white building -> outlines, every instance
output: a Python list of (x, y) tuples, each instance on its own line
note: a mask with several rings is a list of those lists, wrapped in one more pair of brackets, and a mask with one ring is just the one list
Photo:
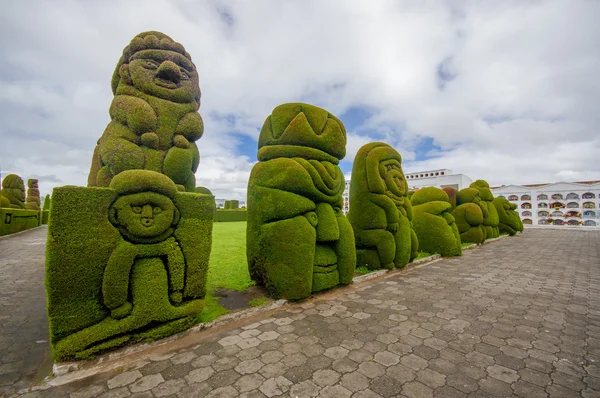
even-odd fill
[(600, 181), (588, 181), (575, 183), (563, 182), (549, 184), (515, 185), (509, 185), (491, 188), (495, 197), (504, 197), (517, 205), (517, 211), (525, 225), (563, 225), (596, 227), (600, 225)]

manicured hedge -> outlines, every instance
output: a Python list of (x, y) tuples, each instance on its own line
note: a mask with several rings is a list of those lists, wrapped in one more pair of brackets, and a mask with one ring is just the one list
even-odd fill
[[(148, 171), (139, 170), (122, 172), (112, 180), (111, 189), (67, 186), (54, 189), (47, 244), (46, 271), (47, 305), (54, 359), (60, 361), (75, 357), (85, 358), (99, 351), (133, 341), (159, 338), (186, 329), (202, 310), (212, 233), (212, 218), (215, 210), (212, 196), (193, 193), (177, 192), (175, 185), (167, 176)], [(143, 221), (149, 217), (154, 222), (146, 226)]]
[(374, 142), (365, 145), (358, 151), (354, 161), (350, 189), (350, 207), (348, 219), (353, 228), (357, 253), (357, 266), (364, 266), (370, 269), (387, 268), (402, 268), (416, 257), (418, 245), (417, 237), (411, 226), (413, 215), (412, 205), (408, 197), (408, 186), (401, 165), (402, 157), (393, 147), (381, 142)]
[(18, 175), (14, 174), (8, 174), (2, 181), (2, 189), (0, 194), (3, 198), (1, 203), (2, 207), (11, 208), (22, 209), (26, 209), (25, 200), (26, 199), (25, 192), (25, 186), (23, 180)]
[(230, 222), (247, 221), (247, 211), (239, 209), (237, 210), (229, 210), (217, 209), (214, 216), (214, 222)]
[(486, 237), (486, 231), (483, 224), (484, 216), (487, 212), (482, 206), (478, 190), (473, 188), (464, 188), (456, 193), (456, 207), (452, 213), (455, 218), (462, 242), (465, 243), (474, 243), (478, 244), (483, 243)]
[(499, 218), (499, 232), (503, 233), (507, 233), (512, 236), (517, 234), (517, 232), (522, 232), (524, 228), (520, 216), (515, 210), (517, 208), (516, 204), (510, 202), (505, 198), (498, 197), (493, 199), (493, 204), (497, 211)]
[(40, 211), (32, 210), (9, 208), (0, 208), (0, 236), (8, 235), (14, 233), (23, 231), (41, 225), (41, 215)]
[(311, 105), (295, 103), (281, 105), (275, 108), (264, 124), (259, 137), (258, 163), (253, 167), (248, 184), (247, 258), (251, 277), (258, 283), (264, 285), (273, 296), (297, 299), (308, 297), (311, 293), (351, 282), (354, 274), (356, 259), (352, 229), (341, 210), (345, 179), (337, 163), (345, 154), (346, 133), (341, 121), (326, 111)]
[(237, 200), (226, 200), (224, 203), (224, 209), (229, 210), (235, 209), (239, 209), (239, 201)]
[(445, 257), (462, 255), (461, 242), (458, 229), (454, 218), (450, 212), (451, 206), (448, 196), (442, 189), (431, 187), (427, 187), (419, 190), (413, 194), (411, 200), (413, 207), (414, 218), (412, 224), (418, 238), (419, 247), (419, 251), (431, 253), (438, 253)]
[(469, 186), (478, 190), (480, 195), (481, 205), (484, 217), (483, 222), (486, 232), (486, 239), (495, 238), (499, 236), (499, 231), (498, 227), (499, 223), (499, 217), (496, 208), (493, 203), (494, 198), (487, 182), (483, 180), (477, 180)]

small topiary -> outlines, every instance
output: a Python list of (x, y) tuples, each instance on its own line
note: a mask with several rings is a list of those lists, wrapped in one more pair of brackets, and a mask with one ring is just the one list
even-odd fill
[(45, 197), (43, 205), (43, 211), (50, 210), (51, 206), (51, 197), (48, 193)]
[(515, 210), (517, 207), (515, 204), (511, 203), (505, 198), (496, 197), (498, 198), (494, 198), (493, 203), (497, 211), (499, 218), (499, 231), (502, 233), (507, 233), (512, 236), (517, 234), (517, 232), (523, 232), (523, 224), (519, 215)]
[(26, 201), (26, 208), (33, 210), (40, 210), (41, 199), (40, 198), (40, 193), (37, 179), (28, 179), (28, 187)]
[(357, 253), (357, 267), (364, 266), (370, 269), (403, 267), (416, 257), (418, 244), (416, 235), (411, 226), (413, 215), (412, 206), (408, 196), (408, 186), (401, 165), (401, 155), (386, 143), (374, 142), (365, 145), (358, 151), (354, 161), (350, 189), (350, 207), (348, 219), (353, 228)]
[(308, 104), (293, 103), (277, 106), (266, 120), (261, 130), (258, 143), (258, 163), (253, 166), (248, 185), (247, 257), (250, 275), (257, 283), (265, 285), (272, 295), (293, 299), (302, 299), (315, 292), (351, 282), (354, 274), (356, 258), (352, 228), (341, 210), (343, 202), (342, 194), (345, 187), (344, 176), (338, 164), (345, 154), (346, 132), (340, 120), (323, 109)]
[(478, 244), (483, 243), (486, 237), (486, 231), (483, 225), (484, 214), (486, 214), (481, 206), (481, 201), (479, 197), (479, 191), (473, 188), (465, 188), (456, 193), (456, 207), (452, 212), (463, 243), (474, 243)]
[(450, 212), (451, 206), (448, 196), (443, 190), (435, 187), (428, 187), (421, 189), (414, 193), (411, 199), (414, 216), (412, 224), (418, 238), (419, 248), (419, 252), (438, 253), (445, 257), (462, 255), (461, 242), (458, 229), (454, 218)]
[(498, 213), (493, 203), (494, 198), (487, 182), (483, 180), (477, 180), (469, 186), (478, 190), (480, 195), (480, 205), (483, 209), (484, 217), (483, 224), (486, 230), (486, 239), (495, 238), (499, 237), (499, 231), (498, 227), (499, 223)]
[(183, 46), (162, 33), (152, 31), (138, 34), (124, 50), (114, 72), (112, 82), (113, 99), (110, 110), (111, 120), (95, 148), (87, 186), (108, 187), (113, 177), (125, 170), (138, 169), (152, 170), (169, 176), (177, 185), (179, 190), (195, 191), (195, 173), (199, 163), (199, 153), (195, 141), (202, 136), (204, 129), (202, 118), (198, 112), (200, 101), (200, 90), (197, 70)]
[[(2, 189), (1, 193), (2, 197), (6, 198), (3, 202), (2, 207), (7, 207), (19, 209), (26, 209), (25, 200), (25, 186), (23, 180), (18, 175), (14, 174), (9, 174), (3, 179), (2, 184)], [(8, 201), (8, 207), (7, 204), (7, 199)]]

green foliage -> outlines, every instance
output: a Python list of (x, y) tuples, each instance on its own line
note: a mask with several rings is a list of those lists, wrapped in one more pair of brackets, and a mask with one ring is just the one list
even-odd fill
[(0, 195), (6, 199), (8, 199), (9, 204), (6, 206), (6, 200), (3, 201), (2, 207), (8, 207), (12, 208), (21, 209), (26, 209), (25, 202), (25, 186), (23, 180), (18, 175), (14, 174), (9, 174), (3, 179), (2, 184), (2, 190), (0, 191)]
[(224, 209), (227, 210), (232, 210), (239, 209), (239, 201), (237, 200), (226, 200), (224, 203)]
[[(211, 196), (178, 192), (171, 180), (157, 173), (138, 170), (123, 173), (114, 179), (113, 189), (71, 187), (61, 187), (54, 190), (47, 245), (46, 268), (47, 302), (53, 353), (56, 360), (92, 355), (100, 350), (122, 344), (126, 341), (137, 341), (161, 337), (186, 329), (202, 311), (210, 249), (214, 203)], [(136, 223), (148, 223), (148, 228), (161, 239), (146, 236), (134, 227)], [(172, 200), (174, 206), (171, 212), (164, 202)], [(147, 181), (146, 191), (156, 188), (154, 192), (145, 192), (141, 181)], [(162, 235), (164, 230), (171, 230), (171, 236)], [(159, 218), (166, 214), (172, 221)], [(147, 173), (155, 174), (154, 180)]]
[(14, 233), (37, 227), (37, 226), (41, 225), (41, 216), (40, 211), (10, 208), (0, 208), (0, 236), (8, 235)]
[(498, 227), (499, 223), (499, 218), (497, 210), (493, 203), (494, 198), (487, 182), (483, 180), (477, 180), (469, 186), (478, 190), (480, 195), (480, 205), (484, 214), (483, 224), (486, 231), (486, 239), (495, 238), (499, 236), (499, 231)]
[(209, 189), (205, 187), (195, 187), (194, 192), (198, 193), (203, 194), (214, 196), (210, 190), (211, 189)]
[(515, 210), (516, 209), (516, 205), (503, 198), (498, 197), (493, 200), (493, 204), (497, 211), (499, 219), (499, 229), (500, 233), (506, 233), (512, 236), (517, 234), (517, 232), (523, 231), (523, 224), (519, 215)]
[(254, 166), (249, 180), (248, 193), (247, 257), (250, 275), (257, 283), (265, 285), (273, 296), (280, 296), (290, 299), (302, 299), (314, 292), (351, 282), (355, 267), (356, 259), (352, 229), (341, 211), (342, 195), (345, 185), (343, 173), (337, 164), (345, 152), (345, 130), (339, 120), (324, 110), (307, 104), (285, 104), (277, 107), (267, 119), (260, 133), (258, 157), (260, 161)]
[(38, 185), (38, 179), (28, 179), (28, 187), (26, 201), (26, 208), (33, 210), (41, 210), (40, 205), (41, 201), (40, 197), (40, 193)]
[(374, 142), (365, 145), (358, 151), (354, 161), (350, 189), (350, 207), (348, 218), (354, 232), (358, 266), (365, 266), (370, 269), (404, 267), (415, 257), (418, 243), (413, 237), (411, 222), (413, 214), (411, 203), (408, 197), (408, 186), (401, 165), (402, 158), (397, 151), (385, 143)]
[(232, 222), (247, 221), (247, 211), (238, 209), (234, 210), (227, 210), (217, 209), (214, 216), (214, 222)]
[(483, 213), (478, 205), (474, 203), (465, 203), (456, 207), (452, 213), (460, 235), (461, 242), (479, 243), (483, 243), (486, 235), (483, 225)]
[(45, 197), (44, 201), (43, 208), (42, 210), (47, 211), (49, 211), (51, 207), (51, 197), (48, 193)]
[(418, 254), (416, 258), (415, 257), (415, 261), (418, 260), (420, 260), (424, 258), (430, 257), (434, 254), (427, 252), (418, 252)]
[(412, 224), (418, 238), (419, 246), (419, 251), (424, 251), (432, 253), (438, 253), (445, 257), (462, 255), (460, 236), (454, 218), (450, 212), (451, 205), (448, 201), (448, 196), (443, 190), (433, 187), (428, 187), (419, 190), (412, 196), (411, 201), (413, 205), (414, 218)]
[(265, 305), (268, 301), (264, 298), (262, 297), (260, 297), (249, 301), (249, 303), (248, 303), (250, 307), (257, 307)]
[(111, 121), (106, 128), (95, 149), (87, 185), (108, 187), (113, 177), (126, 170), (145, 169), (165, 174), (177, 184), (179, 190), (195, 192), (195, 173), (199, 163), (199, 152), (195, 142), (202, 136), (204, 129), (203, 121), (199, 114), (200, 92), (198, 74), (195, 66), (183, 46), (161, 32), (143, 32), (136, 36), (125, 49), (113, 75), (112, 88), (115, 95), (110, 108)]
[(452, 206), (450, 211), (453, 212), (457, 205), (457, 198), (459, 191), (451, 187), (446, 187), (441, 189), (448, 195), (450, 205)]

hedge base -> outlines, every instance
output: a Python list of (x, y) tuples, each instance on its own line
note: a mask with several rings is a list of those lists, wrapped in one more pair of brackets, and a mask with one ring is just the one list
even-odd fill
[(41, 225), (41, 212), (38, 210), (30, 210), (7, 208), (0, 208), (0, 236), (7, 235), (33, 228)]

